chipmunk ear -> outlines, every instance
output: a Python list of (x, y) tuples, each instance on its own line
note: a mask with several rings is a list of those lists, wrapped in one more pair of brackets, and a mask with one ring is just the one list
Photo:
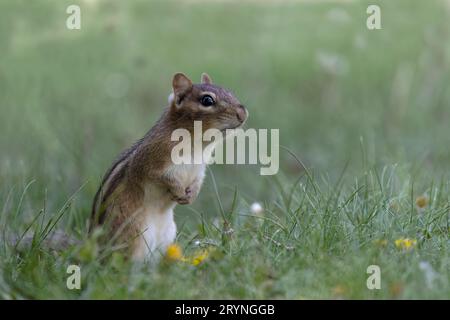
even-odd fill
[(187, 76), (182, 73), (176, 73), (173, 78), (172, 82), (173, 92), (174, 94), (177, 98), (183, 95), (192, 88), (192, 82)]
[(201, 78), (201, 83), (204, 84), (212, 84), (212, 80), (210, 76), (206, 73), (202, 73)]

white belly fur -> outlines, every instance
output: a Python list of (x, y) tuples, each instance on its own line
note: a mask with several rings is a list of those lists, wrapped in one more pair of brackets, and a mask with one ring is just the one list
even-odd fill
[(176, 235), (176, 225), (174, 219), (173, 207), (163, 212), (157, 213), (151, 212), (152, 208), (148, 208), (149, 212), (147, 215), (145, 230), (143, 234), (143, 239), (142, 239), (144, 259), (149, 259), (154, 260), (164, 255), (169, 245), (174, 242)]
[[(140, 238), (138, 247), (134, 253), (134, 260), (145, 260), (156, 261), (165, 254), (168, 246), (173, 243), (176, 237), (176, 225), (174, 219), (174, 208), (177, 203), (170, 200), (169, 194), (158, 186), (150, 183), (146, 188), (145, 195), (144, 206), (140, 209), (145, 218), (143, 228), (143, 232)], [(203, 179), (205, 169), (205, 165), (174, 165), (167, 171), (184, 186), (187, 187), (197, 178)]]

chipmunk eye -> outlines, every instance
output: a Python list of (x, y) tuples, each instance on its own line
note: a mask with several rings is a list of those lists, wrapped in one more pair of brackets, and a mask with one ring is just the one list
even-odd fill
[(212, 106), (215, 102), (213, 98), (209, 95), (204, 95), (201, 99), (200, 101), (202, 105), (207, 107)]

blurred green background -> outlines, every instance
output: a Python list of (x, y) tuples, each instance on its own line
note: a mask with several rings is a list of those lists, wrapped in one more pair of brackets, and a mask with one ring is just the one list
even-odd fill
[[(216, 83), (231, 89), (248, 108), (250, 115), (247, 128), (280, 128), (280, 143), (294, 152), (315, 175), (328, 177), (334, 182), (346, 167), (345, 180), (350, 183), (366, 169), (397, 165), (418, 180), (415, 195), (422, 193), (433, 178), (447, 177), (450, 166), (450, 27), (450, 1), (389, 0), (385, 1), (245, 1), (212, 1), (200, 0), (172, 1), (116, 0), (26, 1), (0, 0), (0, 207), (3, 213), (15, 211), (26, 185), (32, 182), (20, 209), (27, 222), (44, 205), (54, 213), (81, 187), (69, 214), (67, 227), (83, 235), (92, 199), (103, 174), (118, 153), (139, 138), (152, 126), (166, 105), (173, 73), (181, 71), (198, 81), (202, 72), (208, 72)], [(255, 201), (270, 203), (279, 195), (277, 184), (303, 174), (302, 169), (283, 148), (280, 152), (280, 174), (276, 177), (261, 177), (258, 166), (212, 165), (221, 198), (228, 209), (235, 188), (248, 203)], [(208, 177), (199, 198), (192, 207), (203, 214), (218, 215), (217, 203), (211, 181)], [(378, 4), (381, 8), (382, 30), (369, 31), (366, 26), (368, 4)], [(81, 30), (67, 30), (66, 25), (66, 7), (77, 3), (81, 8)], [(190, 208), (177, 207), (177, 220), (187, 222), (198, 217)], [(325, 258), (334, 245), (332, 240), (323, 252)], [(333, 275), (333, 264), (327, 264), (326, 274)], [(253, 294), (231, 293), (231, 296), (260, 296)], [(441, 244), (449, 240), (444, 231), (441, 235)], [(435, 257), (443, 252), (436, 243)], [(311, 252), (315, 252), (317, 246), (311, 241)]]

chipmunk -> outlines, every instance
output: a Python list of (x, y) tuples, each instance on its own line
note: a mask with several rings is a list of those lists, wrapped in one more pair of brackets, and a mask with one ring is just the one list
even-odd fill
[(248, 117), (248, 111), (230, 91), (213, 84), (211, 78), (205, 73), (201, 74), (201, 84), (194, 84), (184, 73), (175, 73), (172, 82), (172, 92), (169, 97), (169, 104), (156, 124), (139, 140), (121, 154), (106, 173), (93, 201), (90, 230), (97, 228), (107, 228), (106, 235), (109, 239), (114, 238), (116, 242), (124, 246), (134, 260), (142, 260), (152, 256), (158, 251), (163, 253), (176, 238), (176, 225), (174, 221), (174, 207), (178, 204), (191, 204), (198, 196), (205, 174), (206, 163), (196, 164), (174, 164), (171, 159), (171, 151), (177, 141), (171, 141), (171, 135), (174, 130), (183, 128), (193, 133), (194, 121), (202, 121), (202, 130), (205, 131), (210, 128), (218, 129), (225, 134), (225, 130), (241, 127)]

